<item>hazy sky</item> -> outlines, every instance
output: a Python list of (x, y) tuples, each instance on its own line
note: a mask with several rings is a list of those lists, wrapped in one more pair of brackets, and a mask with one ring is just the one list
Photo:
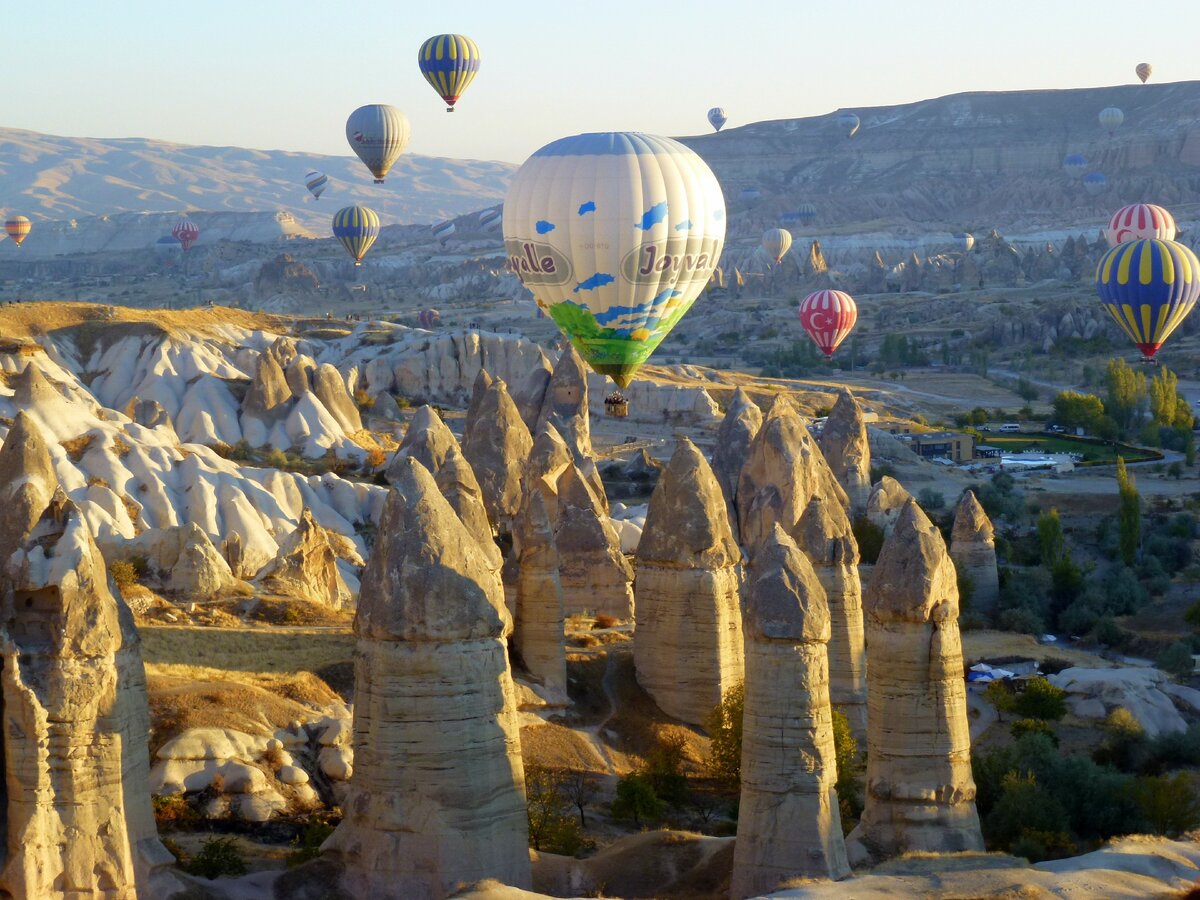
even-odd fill
[[(350, 155), (344, 136), (345, 117), (359, 104), (385, 101), (401, 108), (414, 125), (410, 153), (519, 162), (549, 140), (587, 130), (638, 130), (671, 135), (704, 133), (709, 106), (725, 106), (731, 127), (753, 121), (824, 114), (834, 109), (913, 101), (961, 91), (1094, 86), (1133, 82), (1136, 62), (1152, 62), (1155, 82), (1200, 79), (1194, 3), (1081, 0), (907, 0), (724, 0), (559, 0), (555, 3), (459, 0), (320, 2), (259, 0), (7, 0), (0, 16), (0, 46), (7, 75), (0, 91), (0, 125), (73, 136), (154, 138), (182, 142)], [(482, 48), (482, 70), (451, 116), (418, 72), (415, 52), (425, 37), (446, 31), (466, 33)]]

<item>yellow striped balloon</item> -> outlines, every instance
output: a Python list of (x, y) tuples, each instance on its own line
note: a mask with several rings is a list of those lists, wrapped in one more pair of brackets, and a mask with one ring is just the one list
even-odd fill
[(378, 237), (381, 228), (379, 216), (371, 209), (357, 205), (341, 209), (333, 217), (333, 233), (355, 260), (355, 265), (359, 267), (363, 258)]
[(32, 224), (30, 219), (22, 215), (17, 215), (7, 219), (4, 228), (6, 233), (13, 241), (15, 245), (19, 247), (23, 242), (30, 232), (32, 228)]
[(1102, 257), (1096, 271), (1097, 292), (1107, 311), (1148, 360), (1154, 356), (1168, 337), (1189, 314), (1200, 296), (1200, 262), (1190, 249), (1174, 240), (1144, 239), (1118, 244)]
[(427, 39), (422, 45), (418, 54), (418, 62), (421, 73), (447, 104), (447, 112), (453, 112), (455, 104), (478, 73), (481, 58), (479, 48), (473, 40), (461, 34), (441, 34)]

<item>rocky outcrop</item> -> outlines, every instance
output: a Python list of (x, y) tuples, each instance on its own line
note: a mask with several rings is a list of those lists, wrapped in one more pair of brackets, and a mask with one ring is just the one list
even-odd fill
[(343, 865), (342, 884), (351, 896), (421, 900), (451, 896), (461, 883), (491, 878), (520, 889), (531, 887), (523, 774), (515, 700), (504, 640), (503, 597), (475, 538), (467, 532), (426, 469), (408, 457), (393, 467), (394, 493), (388, 497), (374, 550), (365, 573), (354, 628), (357, 641), (355, 682), (354, 771), (342, 822), (324, 845), (325, 852)]
[(143, 532), (136, 538), (111, 551), (114, 555), (141, 556), (145, 558), (150, 574), (164, 590), (182, 595), (194, 600), (211, 598), (238, 587), (241, 583), (234, 575), (229, 564), (199, 525), (193, 522), (183, 526), (149, 529)]
[(819, 442), (819, 446), (835, 476), (849, 498), (851, 514), (857, 516), (865, 512), (871, 489), (870, 472), (871, 455), (866, 425), (858, 402), (850, 392), (844, 388), (839, 391), (838, 398), (823, 427)]
[(731, 888), (734, 900), (770, 893), (792, 878), (841, 878), (849, 874), (835, 785), (837, 776), (825, 646), (830, 636), (830, 621), (823, 590), (808, 560), (777, 524), (757, 548), (747, 578), (743, 628), (745, 632), (745, 699), (742, 742), (741, 792)]
[(256, 369), (249, 389), (242, 404), (242, 427), (246, 438), (252, 445), (262, 446), (275, 425), (285, 421), (293, 394), (276, 354), (265, 352), (259, 355)]
[(13, 547), (26, 535), (41, 516), (59, 484), (44, 434), (24, 410), (18, 412), (0, 451), (0, 502), (5, 513), (0, 518), (0, 549)]
[(652, 496), (637, 554), (635, 663), (638, 682), (664, 712), (686, 723), (700, 726), (729, 689), (743, 678), (743, 655), (739, 593), (741, 553), (728, 522), (724, 498), (711, 467), (691, 441), (682, 437)]
[(559, 576), (560, 559), (555, 543), (554, 525), (546, 495), (541, 489), (532, 489), (516, 523), (519, 551), (516, 574), (513, 647), (527, 671), (544, 685), (550, 695), (565, 699), (567, 695), (565, 656), (563, 591)]
[(174, 425), (170, 415), (162, 404), (155, 400), (144, 400), (135, 396), (126, 407), (126, 415), (139, 425), (150, 429), (164, 428), (174, 432)]
[(25, 537), (0, 545), (0, 614), (6, 624), (0, 632), (0, 653), (3, 657), (3, 754), (6, 788), (2, 794), (5, 841), (0, 879), (0, 894), (25, 898), (133, 898), (170, 895), (181, 886), (165, 868), (174, 860), (158, 840), (150, 802), (148, 740), (150, 721), (138, 635), (128, 606), (110, 591), (104, 562), (78, 509), (58, 490)]
[(829, 671), (829, 691), (832, 704), (844, 713), (856, 738), (865, 741), (867, 730), (866, 652), (865, 648), (858, 546), (845, 511), (837, 502), (814, 497), (807, 506), (792, 536), (812, 565), (826, 595), (832, 632), (828, 645)]
[(354, 434), (363, 428), (361, 415), (347, 388), (340, 372), (330, 364), (326, 363), (318, 366), (314, 373), (312, 390), (316, 397), (347, 434)]
[(315, 520), (307, 506), (303, 511), (297, 526), (281, 545), (278, 555), (257, 575), (256, 580), (262, 589), (268, 593), (304, 600), (337, 609), (351, 608), (353, 604), (352, 594), (337, 568), (337, 557), (322, 527)]
[(479, 415), (479, 408), (485, 394), (495, 381), (486, 368), (481, 368), (476, 376), (472, 386), (471, 396), (464, 419), (462, 444), (464, 445), (468, 442)]
[(712, 456), (712, 468), (726, 500), (730, 521), (736, 535), (738, 533), (736, 495), (739, 477), (746, 460), (752, 442), (763, 422), (762, 412), (740, 386), (735, 392), (719, 428)]
[(587, 366), (572, 345), (568, 345), (558, 360), (546, 388), (538, 421), (539, 431), (543, 424), (553, 424), (571, 450), (577, 466), (593, 457), (588, 406)]
[(992, 523), (972, 491), (966, 490), (956, 508), (951, 540), (950, 553), (960, 578), (969, 578), (971, 587), (971, 609), (988, 616), (995, 610), (999, 597), (998, 567)]
[(518, 382), (513, 383), (512, 397), (520, 412), (521, 416), (532, 434), (537, 431), (546, 392), (553, 373), (553, 368), (545, 356), (541, 355), (531, 370)]
[(572, 464), (565, 468), (557, 483), (557, 515), (555, 541), (560, 556), (560, 579), (563, 590), (565, 614), (569, 615), (585, 613), (603, 614), (626, 620), (633, 617), (634, 601), (632, 589), (633, 571), (621, 551), (619, 538), (603, 505), (577, 466)]
[(885, 475), (874, 487), (869, 495), (866, 512), (868, 520), (887, 534), (891, 533), (901, 513), (909, 501), (913, 499), (911, 494), (895, 479)]
[(954, 852), (983, 850), (971, 768), (969, 726), (958, 619), (958, 593), (955, 570), (940, 533), (915, 502), (909, 499), (881, 552), (864, 600), (870, 663), (868, 670), (868, 761), (865, 810), (848, 843), (852, 861), (878, 860), (908, 852)]
[(490, 521), (500, 532), (509, 532), (521, 506), (523, 472), (533, 445), (533, 440), (502, 380), (494, 380), (484, 391), (477, 404), (473, 420), (469, 418), (462, 449), (478, 481)]

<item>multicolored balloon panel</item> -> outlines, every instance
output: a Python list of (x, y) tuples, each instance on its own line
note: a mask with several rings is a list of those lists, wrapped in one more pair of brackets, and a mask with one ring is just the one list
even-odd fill
[(724, 198), (714, 174), (697, 154), (675, 140), (637, 133), (617, 132), (576, 135), (553, 142), (534, 153), (514, 175), (504, 205), (504, 233), (509, 266), (594, 369), (624, 387), (701, 293), (716, 267), (724, 242), (726, 222)]
[(478, 222), (481, 229), (485, 231), (493, 231), (501, 227), (503, 212), (501, 207), (498, 207), (486, 210), (480, 214)]
[(1147, 82), (1153, 71), (1151, 64), (1143, 62), (1138, 64), (1135, 69), (1135, 72), (1137, 76), (1143, 84)]
[(1110, 248), (1129, 241), (1155, 238), (1163, 240), (1174, 241), (1177, 232), (1176, 223), (1170, 212), (1158, 205), (1138, 203), (1123, 207), (1114, 214), (1104, 235)]
[(197, 225), (186, 217), (182, 217), (172, 229), (172, 234), (181, 245), (184, 251), (188, 251), (193, 244), (197, 241), (200, 231)]
[(411, 132), (408, 120), (401, 111), (391, 105), (371, 104), (360, 107), (350, 114), (346, 124), (346, 135), (350, 146), (375, 177), (375, 183), (382, 183), (388, 171), (407, 146)]
[(1097, 292), (1107, 311), (1147, 358), (1152, 358), (1165, 341), (1191, 311), (1200, 295), (1200, 262), (1188, 247), (1170, 240), (1146, 239), (1121, 243), (1109, 250), (1099, 262), (1096, 273)]
[(422, 45), (418, 53), (418, 62), (421, 73), (447, 104), (447, 112), (453, 112), (456, 103), (479, 72), (481, 55), (477, 43), (462, 34), (441, 34), (427, 39)]
[(30, 219), (22, 215), (17, 215), (6, 219), (4, 228), (5, 232), (13, 241), (15, 245), (19, 247), (28, 235), (32, 229), (32, 223)]
[(326, 189), (329, 181), (328, 176), (321, 172), (314, 170), (308, 173), (305, 178), (306, 187), (311, 192), (315, 199), (319, 199), (322, 194)]
[(708, 121), (715, 131), (719, 132), (728, 119), (724, 109), (719, 107), (714, 107), (709, 110), (707, 114)]
[(440, 245), (444, 246), (452, 235), (456, 232), (456, 227), (454, 222), (444, 222), (432, 227), (431, 232)]
[(857, 305), (849, 294), (836, 290), (822, 290), (811, 293), (800, 303), (798, 313), (802, 326), (826, 357), (830, 358), (857, 322)]
[(332, 222), (333, 233), (354, 259), (356, 267), (360, 265), (363, 258), (378, 237), (381, 228), (379, 216), (372, 210), (366, 207), (357, 205), (341, 209), (334, 216)]

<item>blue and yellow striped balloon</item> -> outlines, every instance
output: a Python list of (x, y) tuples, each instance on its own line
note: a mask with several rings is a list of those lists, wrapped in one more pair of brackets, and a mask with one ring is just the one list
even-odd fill
[(332, 226), (334, 235), (354, 258), (356, 267), (361, 265), (361, 261), (379, 235), (381, 226), (379, 216), (371, 209), (357, 205), (341, 209), (334, 215)]
[(1120, 244), (1108, 251), (1099, 262), (1096, 273), (1097, 292), (1107, 311), (1148, 360), (1155, 355), (1167, 338), (1190, 313), (1200, 295), (1200, 262), (1189, 248), (1172, 240), (1145, 239)]
[(418, 54), (419, 68), (424, 77), (447, 104), (447, 112), (453, 112), (455, 104), (475, 77), (479, 69), (481, 56), (479, 49), (475, 42), (466, 36), (458, 34), (442, 34), (430, 38), (423, 43)]

